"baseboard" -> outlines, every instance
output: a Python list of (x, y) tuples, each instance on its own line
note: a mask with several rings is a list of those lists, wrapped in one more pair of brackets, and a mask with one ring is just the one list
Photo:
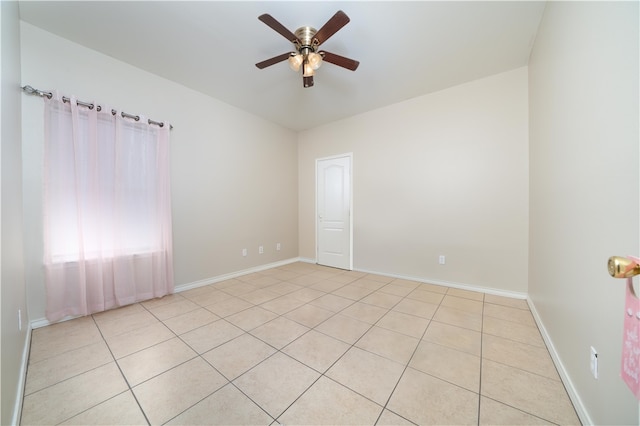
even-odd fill
[(43, 327), (63, 322), (82, 317), (84, 315), (79, 315), (75, 316), (67, 316), (57, 321), (52, 322), (45, 318), (42, 318), (30, 321), (30, 323), (29, 324), (32, 330)]
[(16, 394), (15, 403), (11, 424), (18, 425), (21, 418), (22, 405), (25, 386), (30, 347), (31, 339), (31, 333), (32, 329), (29, 323), (27, 323), (27, 327), (25, 343), (23, 351), (19, 375), (18, 386)]
[[(174, 292), (177, 293), (204, 286), (218, 282), (265, 270), (293, 263), (301, 260), (298, 258), (293, 258), (258, 266), (235, 272), (192, 282), (178, 285), (174, 287)], [(82, 316), (68, 316), (56, 322), (51, 322), (45, 318), (36, 319), (30, 322), (30, 328), (35, 329), (77, 318)]]
[(580, 420), (583, 425), (592, 425), (594, 424), (573, 383), (557, 351), (556, 350), (552, 340), (546, 329), (542, 320), (532, 300), (527, 296), (527, 302), (549, 352), (566, 390)]
[[(481, 292), (494, 295), (525, 300), (527, 297), (527, 293), (510, 291), (471, 284), (431, 279), (427, 278), (396, 274), (377, 271), (359, 268), (352, 269), (357, 272), (361, 272), (391, 277), (391, 278), (402, 279), (423, 283), (432, 284), (455, 288), (472, 291)], [(315, 259), (299, 257), (297, 261), (308, 263), (318, 263)]]
[[(527, 299), (527, 293), (516, 292), (464, 283), (445, 281), (405, 275), (393, 274), (377, 271), (364, 269), (354, 268), (354, 271), (368, 273), (385, 276), (398, 279), (404, 279), (418, 282), (438, 285), (472, 291), (481, 292), (494, 295), (512, 298), (523, 299)], [(265, 270), (286, 265), (297, 262), (316, 264), (317, 260), (309, 258), (297, 257), (258, 266), (242, 270), (183, 284), (177, 285), (174, 290), (177, 293), (216, 283), (222, 281)], [(45, 318), (41, 318), (30, 322), (31, 329), (35, 329), (53, 324)], [(62, 322), (76, 318), (78, 316), (68, 316), (57, 322)]]
[(356, 268), (355, 271), (368, 273), (400, 279), (402, 279), (424, 283), (432, 284), (455, 288), (465, 290), (480, 292), (505, 297), (521, 299), (527, 299), (527, 293), (510, 291), (465, 283), (447, 281), (430, 279), (426, 278), (386, 273), (382, 272)]
[(204, 286), (249, 274), (286, 265), (300, 261), (300, 258), (291, 258), (285, 260), (257, 266), (239, 271), (217, 276), (179, 285), (175, 287), (174, 291), (177, 293)]

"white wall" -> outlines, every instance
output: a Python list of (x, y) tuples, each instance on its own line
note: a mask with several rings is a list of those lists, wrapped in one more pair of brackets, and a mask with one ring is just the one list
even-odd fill
[[(299, 147), (300, 257), (315, 259), (315, 158), (353, 151), (354, 233), (354, 268), (514, 293), (525, 294), (527, 290), (528, 204), (528, 184), (527, 69), (521, 68), (383, 108), (301, 133)], [(438, 265), (438, 257), (446, 254), (446, 266)]]
[[(204, 282), (215, 277), (278, 261), (298, 257), (297, 226), (297, 134), (204, 95), (46, 32), (22, 21), (22, 81), (40, 89), (57, 89), (64, 95), (77, 95), (80, 100), (95, 100), (113, 105), (127, 112), (140, 113), (157, 120), (169, 120), (174, 126), (171, 136), (174, 255), (175, 281), (178, 286)], [(23, 122), (25, 194), (25, 209), (28, 298), (33, 320), (43, 318), (45, 306), (42, 266), (42, 194), (41, 190), (43, 103), (38, 97), (23, 98)], [(266, 248), (263, 255), (258, 255), (258, 247), (261, 243)], [(249, 256), (241, 257), (242, 248), (249, 248)], [(276, 253), (275, 246), (279, 241), (283, 249)]]
[[(638, 403), (619, 378), (624, 304), (624, 281), (609, 278), (606, 266), (608, 257), (614, 255), (639, 254), (639, 129), (638, 2), (549, 2), (529, 62), (530, 120), (530, 237), (529, 290), (530, 298), (564, 368), (570, 391), (579, 397), (586, 410), (581, 419), (596, 424), (638, 424)], [(589, 353), (591, 345), (599, 351), (599, 379), (595, 380), (590, 374)]]
[[(20, 39), (18, 9), (17, 2), (9, 1), (0, 2), (1, 31), (0, 64), (2, 84), (0, 88), (1, 180), (1, 275), (0, 288), (1, 333), (0, 348), (1, 368), (0, 372), (1, 390), (0, 423), (4, 425), (14, 424), (18, 415), (21, 396), (23, 367), (27, 339), (28, 321), (26, 304), (25, 277), (23, 249), (21, 130), (20, 50)], [(22, 317), (22, 330), (19, 329), (18, 310)]]
[[(638, 162), (638, 3), (549, 2), (529, 66), (427, 95), (304, 132), (298, 135), (198, 93), (22, 23), (22, 83), (45, 89), (56, 88), (85, 100), (96, 99), (129, 111), (172, 121), (173, 197), (176, 284), (187, 284), (294, 256), (315, 259), (315, 158), (350, 152), (354, 154), (354, 268), (520, 294), (529, 293), (536, 314), (547, 332), (573, 396), (580, 398), (583, 418), (598, 424), (638, 424), (638, 403), (618, 379), (624, 285), (606, 275), (606, 257), (615, 254), (640, 254), (638, 241), (640, 209)], [(21, 229), (18, 208), (6, 202), (21, 197), (19, 187), (5, 182), (19, 182), (20, 155), (14, 142), (20, 139), (19, 95), (8, 92), (18, 82), (17, 12), (9, 2), (2, 2), (2, 423), (6, 423), (7, 388), (17, 387), (5, 374), (10, 367), (14, 378), (20, 349), (6, 349), (8, 340), (24, 342), (24, 335), (16, 334), (15, 307), (24, 304), (24, 286), (7, 287), (7, 277), (20, 283), (20, 254), (5, 249), (22, 243), (21, 236), (4, 230)], [(44, 316), (41, 238), (42, 100), (23, 96), (24, 186), (24, 219), (29, 308), (32, 320)], [(599, 350), (600, 380), (590, 377), (588, 353), (591, 344)], [(436, 264), (439, 254), (447, 255), (446, 266)], [(265, 244), (266, 254), (258, 256), (257, 245)], [(283, 252), (275, 253), (274, 243), (282, 242)], [(245, 246), (250, 250), (247, 259), (239, 255)]]

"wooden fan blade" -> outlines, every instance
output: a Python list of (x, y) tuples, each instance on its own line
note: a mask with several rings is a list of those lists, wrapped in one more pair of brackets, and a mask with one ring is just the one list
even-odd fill
[(283, 61), (288, 59), (290, 57), (291, 53), (286, 53), (279, 55), (256, 64), (256, 68), (263, 69), (267, 67)]
[(323, 61), (325, 61), (353, 71), (357, 69), (359, 65), (359, 61), (358, 61), (325, 51), (318, 52), (323, 56)]
[(293, 43), (297, 42), (300, 43), (300, 41), (296, 35), (289, 30), (283, 25), (270, 15), (268, 14), (264, 14), (260, 16), (259, 15), (258, 19)]
[(339, 10), (336, 14), (325, 23), (325, 25), (318, 30), (314, 37), (318, 42), (318, 46), (323, 43), (348, 23), (351, 22), (349, 18), (343, 11)]
[(313, 76), (309, 76), (307, 77), (303, 76), (303, 86), (304, 88), (311, 87), (314, 85), (314, 81)]

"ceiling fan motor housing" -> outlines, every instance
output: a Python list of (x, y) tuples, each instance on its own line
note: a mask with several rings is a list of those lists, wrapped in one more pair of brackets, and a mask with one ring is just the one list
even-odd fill
[(314, 37), (317, 32), (316, 28), (306, 26), (305, 27), (301, 27), (296, 30), (295, 33), (296, 36), (301, 42), (300, 48), (309, 48), (313, 51), (315, 51), (313, 44)]

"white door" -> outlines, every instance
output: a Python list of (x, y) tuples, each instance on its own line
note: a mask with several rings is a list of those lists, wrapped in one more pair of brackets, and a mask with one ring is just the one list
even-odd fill
[(352, 269), (352, 236), (351, 207), (352, 203), (351, 194), (351, 171), (352, 155), (348, 154), (343, 156), (320, 159), (316, 160), (316, 221), (317, 263), (323, 265), (350, 270)]

